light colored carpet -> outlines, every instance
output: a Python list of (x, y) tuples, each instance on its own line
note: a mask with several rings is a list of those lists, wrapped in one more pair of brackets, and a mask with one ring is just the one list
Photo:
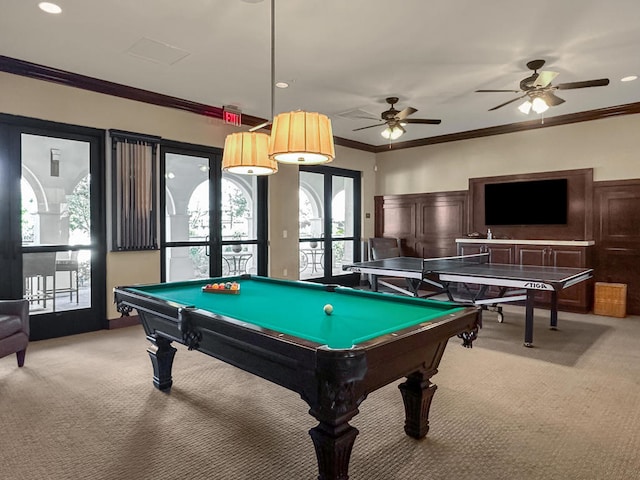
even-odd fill
[[(180, 345), (173, 368), (174, 386), (169, 395), (153, 388), (146, 339), (140, 326), (31, 343), (24, 368), (18, 369), (13, 355), (0, 360), (0, 478), (17, 480), (74, 479), (156, 479), (316, 479), (317, 467), (309, 429), (317, 424), (298, 395)], [(560, 313), (559, 332), (547, 331), (547, 311), (536, 314), (535, 349), (522, 348), (523, 308), (506, 307), (505, 324), (497, 324), (495, 314), (485, 313), (485, 326), (472, 350), (462, 348), (458, 339), (451, 340), (434, 381), (438, 386), (431, 409), (431, 429), (426, 439), (417, 442), (403, 434), (404, 413), (397, 382), (371, 394), (352, 423), (360, 430), (351, 459), (351, 479), (472, 479), (476, 480), (517, 479), (629, 479), (640, 477), (640, 317), (616, 318)]]

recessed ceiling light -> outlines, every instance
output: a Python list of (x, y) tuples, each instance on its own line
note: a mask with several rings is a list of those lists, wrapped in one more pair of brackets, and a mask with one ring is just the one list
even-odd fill
[(54, 14), (60, 14), (62, 11), (61, 7), (56, 4), (48, 2), (42, 2), (38, 4), (39, 8), (47, 13)]
[(284, 89), (289, 87), (289, 84), (286, 82), (276, 82), (275, 85), (278, 88)]
[(639, 77), (636, 75), (631, 75), (629, 76), (624, 77), (620, 80), (623, 82), (627, 82), (632, 81), (637, 79)]

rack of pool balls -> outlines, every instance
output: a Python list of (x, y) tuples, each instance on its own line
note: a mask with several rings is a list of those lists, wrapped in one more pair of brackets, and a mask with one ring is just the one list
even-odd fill
[(207, 284), (202, 287), (202, 292), (212, 293), (235, 294), (240, 294), (240, 284), (236, 282), (222, 282), (220, 283), (215, 283)]

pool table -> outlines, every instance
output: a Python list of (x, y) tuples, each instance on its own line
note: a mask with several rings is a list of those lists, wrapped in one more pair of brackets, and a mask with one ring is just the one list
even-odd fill
[[(369, 393), (402, 377), (407, 379), (399, 385), (405, 406), (405, 433), (414, 438), (424, 438), (429, 428), (429, 409), (436, 386), (429, 380), (436, 372), (449, 338), (456, 336), (461, 337), (464, 346), (470, 347), (478, 332), (480, 309), (447, 302), (399, 296), (307, 282), (278, 280), (259, 276), (244, 275), (234, 277), (115, 288), (115, 301), (123, 316), (136, 309), (151, 345), (148, 350), (153, 367), (153, 383), (160, 390), (169, 390), (172, 384), (172, 364), (176, 349), (170, 344), (174, 341), (226, 362), (298, 393), (310, 407), (310, 413), (320, 423), (309, 431), (314, 443), (321, 480), (348, 480), (349, 457), (358, 431), (348, 423), (358, 412), (358, 407)], [(240, 285), (239, 294), (212, 293), (201, 290), (205, 284), (234, 281)], [(334, 312), (327, 314), (322, 307), (331, 304)]]

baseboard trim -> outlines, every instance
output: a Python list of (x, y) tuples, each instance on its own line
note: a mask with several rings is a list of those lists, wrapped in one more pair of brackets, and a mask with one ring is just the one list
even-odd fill
[(132, 315), (128, 316), (123, 316), (118, 318), (112, 319), (108, 319), (108, 329), (122, 328), (140, 324), (140, 320), (138, 315)]

